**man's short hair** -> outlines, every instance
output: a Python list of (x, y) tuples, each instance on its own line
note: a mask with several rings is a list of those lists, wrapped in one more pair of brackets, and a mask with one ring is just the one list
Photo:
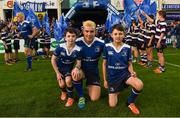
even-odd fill
[(16, 16), (21, 17), (24, 19), (25, 17), (23, 12), (19, 12), (19, 14), (18, 12)]
[(91, 27), (96, 28), (96, 25), (94, 21), (88, 20), (83, 22), (83, 27)]

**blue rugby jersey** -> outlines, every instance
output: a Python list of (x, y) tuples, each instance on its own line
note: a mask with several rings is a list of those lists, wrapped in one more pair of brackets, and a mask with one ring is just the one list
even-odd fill
[(82, 67), (84, 71), (93, 71), (93, 72), (98, 70), (98, 62), (101, 55), (103, 51), (104, 45), (105, 45), (103, 40), (102, 40), (98, 38), (96, 36), (91, 44), (87, 44), (84, 40), (84, 37), (81, 37), (76, 40), (76, 44), (82, 48)]
[(166, 39), (167, 27), (167, 23), (164, 21), (158, 21), (156, 27), (155, 40), (156, 44), (157, 43), (160, 37), (161, 33), (164, 33), (165, 35), (161, 41), (161, 43), (164, 43), (162, 44), (166, 43)]
[(63, 43), (59, 45), (56, 49), (53, 54), (54, 55), (58, 58), (57, 63), (59, 69), (65, 71), (69, 72), (70, 71), (73, 69), (74, 64), (77, 59), (80, 60), (81, 58), (81, 48), (79, 46), (75, 45), (75, 47), (71, 50), (73, 51), (69, 52), (68, 51), (66, 44), (67, 43)]
[(129, 64), (128, 62), (132, 60), (131, 51), (131, 49), (129, 45), (125, 44), (123, 44), (121, 48), (118, 51), (112, 43), (108, 43), (110, 44), (106, 44), (103, 52), (103, 59), (106, 59), (107, 63), (106, 67), (107, 67), (108, 82), (111, 83), (115, 83), (119, 81), (120, 79), (124, 79), (127, 75), (129, 73), (128, 68)]
[(23, 39), (27, 40), (28, 39), (28, 35), (31, 35), (32, 33), (32, 29), (34, 26), (31, 22), (27, 21), (24, 21), (18, 25), (18, 29), (20, 32)]

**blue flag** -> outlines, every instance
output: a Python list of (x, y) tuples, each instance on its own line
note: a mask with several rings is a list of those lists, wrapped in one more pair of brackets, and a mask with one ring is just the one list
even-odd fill
[(19, 5), (20, 4), (16, 1), (14, 1), (13, 15), (13, 17), (15, 17), (17, 13), (21, 12), (24, 13), (25, 19), (28, 15), (29, 11), (24, 8), (23, 6)]
[(121, 20), (120, 16), (114, 14), (110, 14), (110, 12), (107, 17), (105, 25), (107, 30), (108, 30), (109, 34), (112, 30), (112, 26), (116, 24), (118, 24), (122, 21)]
[(56, 20), (54, 23), (54, 38), (57, 39), (55, 40), (59, 42), (62, 38), (63, 35), (62, 30), (60, 27), (60, 25), (58, 21)]
[(16, 1), (14, 1), (13, 16), (14, 17), (15, 17), (17, 13), (22, 12), (23, 12), (23, 7), (19, 5), (20, 4)]
[(27, 18), (26, 16), (26, 20), (32, 22), (34, 26), (36, 26), (39, 30), (42, 26), (39, 21), (37, 17), (31, 8), (30, 10), (29, 8), (29, 12)]
[(51, 35), (49, 22), (49, 18), (47, 13), (46, 13), (43, 19), (42, 24), (44, 28), (45, 26), (45, 29), (46, 33), (50, 36)]
[(64, 32), (68, 26), (64, 16), (64, 15), (63, 13), (60, 17), (59, 21), (56, 21), (54, 27), (54, 36), (57, 41), (60, 41), (63, 37)]
[(62, 31), (63, 34), (65, 30), (68, 26), (64, 16), (64, 14), (63, 14), (60, 16), (59, 25)]
[[(140, 10), (144, 11), (146, 14), (150, 15), (151, 10), (150, 9), (150, 0), (144, 0), (142, 4), (140, 6)], [(140, 17), (141, 17), (144, 22), (146, 18), (146, 17), (141, 14), (140, 13)]]
[(137, 20), (138, 20), (136, 14), (136, 13), (139, 8), (134, 1), (135, 0), (124, 0), (124, 22), (125, 22), (127, 27), (130, 27), (131, 25), (132, 19)]
[(157, 5), (155, 1), (154, 2), (150, 4), (150, 14), (154, 15), (154, 19), (156, 17), (157, 9)]
[(138, 7), (134, 1), (135, 0), (124, 0), (124, 9), (127, 14), (135, 14), (135, 13), (138, 9)]

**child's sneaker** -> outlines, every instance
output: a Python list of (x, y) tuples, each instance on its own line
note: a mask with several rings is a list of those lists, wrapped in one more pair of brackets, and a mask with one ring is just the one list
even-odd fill
[(154, 72), (158, 74), (161, 74), (162, 72), (160, 68), (159, 67), (155, 69)]
[(130, 103), (128, 106), (128, 107), (131, 111), (133, 114), (137, 115), (141, 114), (140, 113), (138, 109), (135, 105), (134, 103)]
[(78, 106), (81, 110), (82, 109), (85, 107), (85, 98), (84, 97), (80, 97), (78, 102)]
[(4, 64), (9, 65), (13, 65), (11, 63), (7, 62)]
[(66, 92), (61, 92), (60, 98), (62, 101), (66, 100), (67, 94)]
[(74, 102), (74, 99), (72, 98), (68, 98), (67, 102), (66, 102), (65, 106), (68, 107), (72, 106)]

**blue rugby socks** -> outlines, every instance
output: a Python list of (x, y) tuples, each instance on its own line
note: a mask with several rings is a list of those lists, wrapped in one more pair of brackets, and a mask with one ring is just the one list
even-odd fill
[(140, 93), (141, 92), (133, 88), (132, 89), (131, 94), (128, 98), (127, 104), (128, 102), (128, 104), (136, 102), (135, 101), (135, 100)]
[(73, 79), (73, 84), (79, 96), (79, 97), (83, 97), (84, 96), (83, 93), (82, 80), (78, 81), (74, 81)]
[(32, 69), (32, 57), (33, 56), (29, 55), (27, 57), (27, 69)]
[(73, 87), (67, 87), (66, 89), (68, 96), (68, 98), (73, 98)]

